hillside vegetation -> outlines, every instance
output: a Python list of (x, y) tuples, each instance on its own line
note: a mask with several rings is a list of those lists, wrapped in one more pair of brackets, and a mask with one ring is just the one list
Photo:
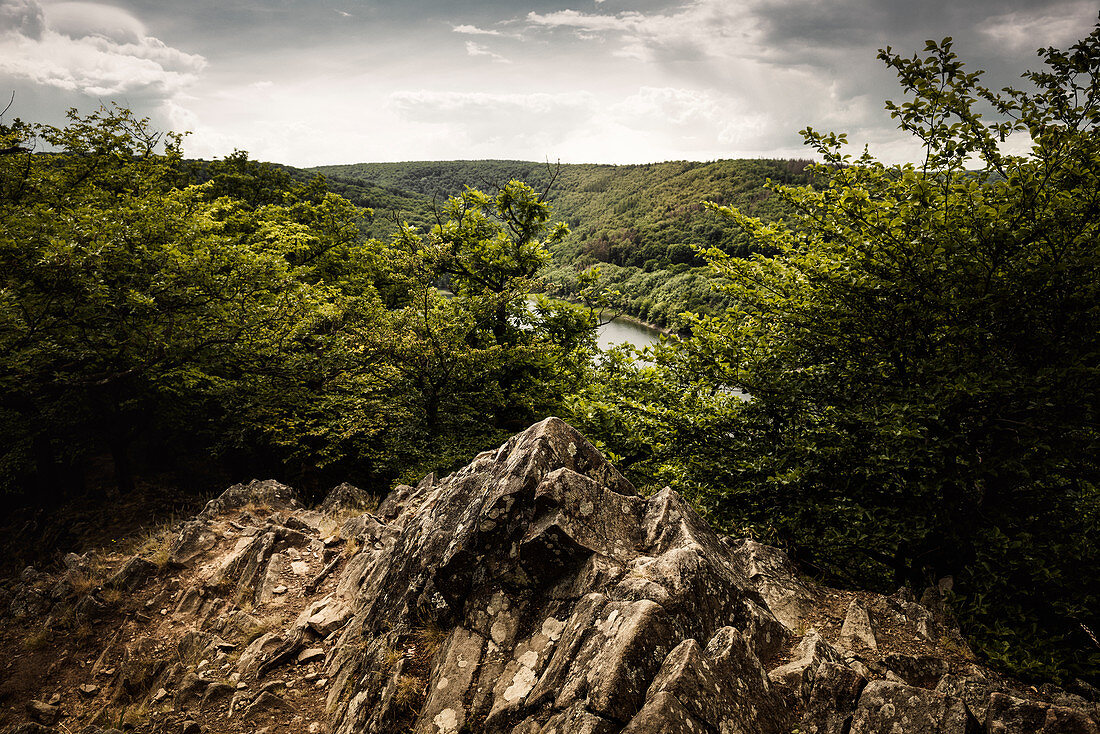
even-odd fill
[[(434, 225), (433, 204), (461, 192), (465, 186), (493, 190), (511, 180), (522, 180), (549, 197), (555, 218), (568, 224), (571, 232), (552, 248), (554, 264), (541, 273), (542, 289), (555, 295), (576, 296), (586, 285), (576, 276), (590, 266), (600, 266), (601, 285), (615, 307), (658, 326), (682, 326), (681, 312), (720, 313), (729, 300), (713, 286), (699, 249), (716, 247), (730, 255), (745, 256), (759, 250), (743, 229), (704, 209), (703, 201), (729, 205), (768, 220), (781, 219), (792, 211), (782, 198), (773, 196), (766, 184), (808, 184), (807, 160), (728, 160), (705, 163), (683, 161), (623, 166), (584, 164), (548, 165), (544, 163), (482, 160), (463, 161), (357, 164), (319, 167), (311, 170), (324, 174), (332, 189), (352, 198), (357, 190), (409, 192), (404, 202), (409, 209), (390, 209), (389, 227), (402, 220), (422, 229)], [(363, 202), (382, 201), (365, 196)], [(374, 231), (385, 232), (384, 222)], [(379, 216), (383, 210), (371, 203)]]

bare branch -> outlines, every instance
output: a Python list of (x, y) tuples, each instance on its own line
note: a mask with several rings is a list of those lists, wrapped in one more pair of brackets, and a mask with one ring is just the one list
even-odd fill
[(545, 162), (548, 174), (550, 178), (539, 198), (540, 203), (546, 201), (553, 186), (560, 175), (562, 166), (559, 158), (552, 166), (547, 158)]

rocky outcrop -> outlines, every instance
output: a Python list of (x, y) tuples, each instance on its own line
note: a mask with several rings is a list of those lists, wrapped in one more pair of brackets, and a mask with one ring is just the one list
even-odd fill
[[(466, 724), (485, 731), (618, 730), (659, 731), (666, 727), (741, 727), (743, 731), (780, 732), (790, 718), (759, 661), (782, 648), (789, 633), (774, 617), (718, 537), (676, 494), (666, 490), (646, 500), (573, 429), (551, 418), (444, 480), (398, 491), (404, 506), (378, 544), (365, 552), (364, 571), (351, 605), (356, 612), (337, 646), (328, 670), (335, 681), (329, 697), (335, 732), (391, 731), (457, 732)], [(724, 704), (699, 709), (694, 696), (718, 680), (727, 683)], [(431, 692), (420, 706), (400, 705), (389, 692), (400, 684)], [(440, 651), (424, 657), (423, 630), (437, 630), (443, 638)], [(393, 656), (412, 647), (414, 654)]]
[(868, 734), (872, 732), (1096, 732), (1096, 702), (1062, 691), (1037, 692), (1006, 682), (977, 666), (933, 593), (922, 605), (905, 591), (890, 597), (834, 590), (803, 580), (784, 553), (747, 539), (720, 537), (671, 489), (643, 498), (580, 434), (558, 419), (546, 419), (441, 481), (430, 475), (415, 486), (399, 486), (376, 506), (359, 488), (341, 484), (317, 510), (302, 509), (292, 489), (270, 481), (233, 486), (167, 540), (159, 563), (120, 556), (100, 571), (103, 584), (76, 583), (74, 568), (90, 573), (87, 559), (66, 558), (71, 591), (50, 597), (61, 580), (32, 570), (8, 596), (26, 625), (66, 603), (81, 626), (100, 631), (92, 651), (67, 659), (10, 723), (50, 730), (119, 726), (141, 731), (373, 732), (554, 734), (751, 733)]

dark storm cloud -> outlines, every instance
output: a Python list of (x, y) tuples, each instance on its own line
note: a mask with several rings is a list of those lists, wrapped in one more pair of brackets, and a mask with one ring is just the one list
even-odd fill
[[(751, 12), (761, 32), (760, 43), (766, 47), (798, 57), (814, 50), (832, 55), (889, 45), (897, 49), (921, 50), (924, 40), (951, 36), (958, 42), (972, 46), (971, 51), (992, 59), (1014, 55), (1018, 50), (993, 43), (987, 31), (1001, 19), (1006, 23), (1030, 27), (1036, 34), (1033, 40), (1035, 48), (1052, 43), (1064, 43), (1087, 34), (1096, 18), (1096, 5), (1078, 0), (927, 0), (923, 2), (900, 3), (889, 0), (843, 0), (839, 2), (762, 2), (752, 5)], [(1058, 35), (1071, 37), (1050, 38), (1042, 31), (1059, 30)]]

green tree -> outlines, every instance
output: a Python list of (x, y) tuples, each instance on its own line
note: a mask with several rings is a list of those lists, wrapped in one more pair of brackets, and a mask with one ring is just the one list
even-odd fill
[[(844, 153), (845, 135), (802, 133), (824, 161), (812, 167), (819, 185), (776, 189), (798, 213), (793, 227), (760, 221), (728, 207), (713, 207), (745, 229), (771, 255), (736, 260), (713, 248), (708, 255), (729, 286), (733, 307), (723, 316), (697, 319), (690, 353), (718, 384), (740, 387), (753, 397), (732, 414), (726, 485), (706, 499), (713, 513), (726, 521), (776, 525), (802, 558), (835, 577), (865, 582), (919, 584), (954, 574), (960, 613), (988, 656), (1021, 673), (1095, 676), (1100, 671), (1097, 529), (1100, 371), (1100, 27), (1070, 50), (1040, 49), (1045, 69), (1024, 75), (1034, 89), (991, 91), (955, 57), (950, 39), (928, 44), (925, 55), (905, 58), (886, 48), (879, 56), (897, 72), (908, 101), (886, 105), (902, 128), (922, 141), (926, 158), (920, 165), (883, 165), (866, 152), (854, 159)], [(1029, 137), (1029, 155), (1005, 154), (1003, 142)]]
[(325, 195), (315, 204), (258, 207), (226, 196), (211, 199), (205, 187), (182, 187), (180, 138), (159, 134), (128, 111), (115, 106), (82, 117), (74, 111), (66, 128), (38, 126), (29, 131), (53, 151), (47, 154), (15, 153), (0, 160), (4, 197), (0, 211), (0, 404), (8, 431), (4, 454), (9, 479), (33, 467), (40, 488), (55, 494), (61, 487), (55, 467), (84, 455), (108, 449), (114, 460), (119, 489), (127, 492), (134, 485), (129, 450), (136, 437), (175, 431), (174, 436), (232, 434), (228, 424), (255, 411), (231, 415), (222, 406), (257, 400), (259, 382), (305, 384), (305, 356), (316, 353), (318, 330), (328, 329), (355, 300), (376, 298), (369, 286), (369, 256), (351, 248), (356, 230), (347, 202)]
[(442, 211), (447, 220), (442, 220), (428, 233), (426, 254), (440, 273), (446, 275), (455, 294), (468, 299), (471, 308), (484, 311), (487, 323), (497, 344), (506, 341), (525, 311), (524, 299), (531, 289), (533, 276), (551, 259), (548, 248), (569, 233), (565, 223), (551, 224), (551, 207), (540, 194), (526, 184), (512, 179), (493, 196), (468, 188), (463, 193), (448, 200)]

